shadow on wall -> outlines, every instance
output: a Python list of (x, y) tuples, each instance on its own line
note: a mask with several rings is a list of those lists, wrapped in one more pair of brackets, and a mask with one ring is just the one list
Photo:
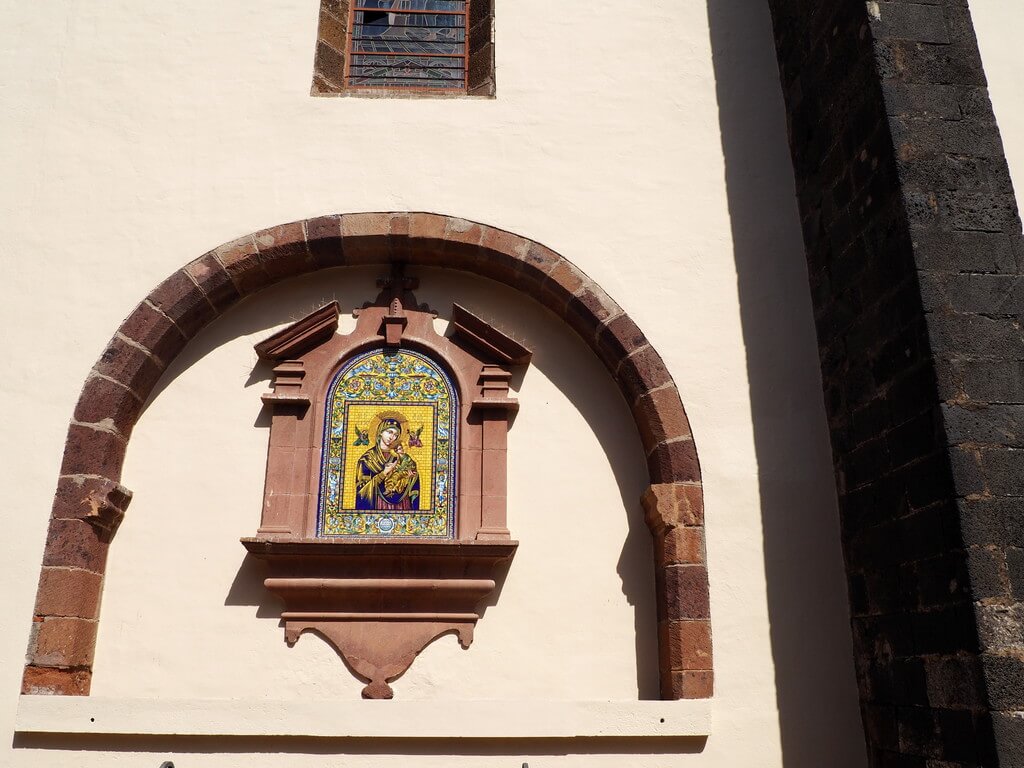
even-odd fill
[[(618, 560), (607, 565), (616, 569), (624, 598), (633, 611), (638, 699), (659, 699), (657, 636), (652, 543), (639, 501), (648, 479), (642, 446), (631, 415), (611, 376), (579, 338), (553, 315), (511, 289), (458, 272), (417, 267), (413, 273), (423, 279), (416, 299), (427, 303), (447, 321), (453, 300), (509, 329), (521, 341), (534, 350), (532, 365), (566, 396), (594, 433), (569, 440), (597, 440), (614, 475), (628, 527)], [(380, 267), (331, 270), (286, 281), (246, 300), (203, 330), (173, 362), (154, 390), (151, 401), (184, 372), (215, 349), (239, 337), (249, 336), (254, 343), (269, 335), (273, 327), (291, 322), (329, 301), (337, 300), (342, 310), (341, 334), (349, 332), (353, 324), (348, 310), (375, 296), (374, 280), (382, 272)], [(281, 605), (263, 586), (265, 564), (243, 553), (239, 546), (239, 568), (225, 596), (225, 605), (256, 606), (256, 617), (268, 619), (279, 617)], [(269, 389), (272, 371), (253, 354), (253, 369), (238, 374), (243, 386)], [(252, 423), (257, 429), (270, 430), (265, 408)], [(504, 577), (482, 608), (499, 603)], [(517, 534), (514, 499), (509, 511), (513, 535)], [(478, 297), (495, 297), (498, 291), (503, 298), (496, 307)], [(509, 578), (514, 578), (518, 561), (512, 560)], [(259, 522), (253, 510), (252, 530)], [(251, 531), (240, 531), (238, 535), (251, 535)]]
[(710, 32), (743, 331), (746, 350), (762, 512), (770, 629), (783, 755), (786, 768), (813, 767), (858, 768), (867, 764), (854, 673), (848, 601), (840, 542), (839, 520), (804, 252), (768, 5), (737, 0), (708, 0)]

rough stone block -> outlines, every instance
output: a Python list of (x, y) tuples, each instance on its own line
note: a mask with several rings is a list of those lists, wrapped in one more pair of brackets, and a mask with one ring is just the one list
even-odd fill
[(565, 318), (570, 326), (584, 339), (589, 343), (593, 343), (606, 322), (612, 318), (622, 314), (621, 308), (595, 283), (589, 280), (583, 284), (578, 294), (567, 303)]
[(678, 564), (704, 564), (704, 542), (703, 527), (680, 526), (666, 530), (663, 535), (655, 536), (655, 554), (658, 566), (664, 566)]
[(693, 483), (700, 482), (701, 477), (698, 457), (694, 443), (692, 439), (684, 439), (676, 441), (658, 444), (649, 454), (647, 458), (648, 468), (651, 481), (656, 484), (665, 483)]
[(563, 316), (570, 301), (589, 279), (585, 275), (569, 262), (563, 259), (548, 274), (541, 286), (541, 291), (538, 297), (542, 304), (559, 316)]
[(623, 360), (617, 372), (617, 378), (624, 395), (631, 406), (642, 396), (667, 384), (672, 383), (672, 379), (659, 354), (652, 347), (648, 346), (640, 349)]
[(633, 407), (633, 414), (639, 430), (642, 443), (646, 452), (650, 452), (660, 443), (691, 437), (690, 426), (676, 386), (667, 386), (649, 393), (639, 398)]
[(710, 619), (709, 596), (707, 570), (703, 566), (691, 565), (676, 565), (667, 567), (656, 573), (656, 580), (664, 591), (662, 600), (659, 600), (658, 621), (675, 621), (699, 619)]
[(933, 5), (909, 4), (897, 2), (878, 2), (877, 7), (877, 19), (872, 21), (872, 31), (876, 39), (903, 39), (926, 43), (948, 43), (949, 39), (942, 7)]
[(111, 431), (105, 431), (78, 424), (73, 424), (69, 426), (61, 468), (61, 475), (97, 475), (119, 481), (127, 444), (123, 438)]
[(94, 620), (98, 617), (103, 578), (100, 574), (77, 569), (65, 568), (44, 567), (41, 572), (35, 607), (35, 614), (41, 616), (64, 617), (74, 617)]
[(203, 256), (187, 265), (184, 270), (198, 286), (206, 297), (209, 303), (219, 312), (224, 312), (240, 299), (240, 293), (225, 268), (211, 251)]
[(648, 345), (647, 338), (629, 316), (623, 313), (606, 322), (597, 330), (597, 354), (609, 371), (615, 373), (621, 363), (627, 356)]
[(39, 627), (35, 640), (34, 652), (30, 653), (30, 662), (32, 666), (49, 667), (84, 667), (92, 664), (98, 625), (96, 621), (74, 618), (44, 618)]
[(146, 348), (165, 365), (175, 358), (184, 348), (188, 340), (179, 328), (165, 315), (143, 300), (122, 324), (117, 333)]
[(659, 644), (661, 668), (676, 670), (712, 670), (712, 646), (710, 621), (671, 621), (659, 623)]
[(142, 401), (146, 398), (163, 373), (163, 364), (148, 352), (116, 336), (110, 342), (94, 366), (96, 372), (119, 382), (136, 394)]
[(21, 691), (23, 695), (89, 696), (91, 684), (91, 671), (87, 669), (62, 669), (50, 667), (27, 666), (24, 672)]
[(104, 538), (103, 531), (99, 530), (83, 520), (63, 519), (51, 519), (49, 526), (43, 560), (43, 566), (79, 568), (100, 574), (104, 572), (109, 543)]
[(178, 270), (156, 287), (147, 297), (148, 302), (169, 318), (187, 338), (191, 338), (216, 317), (217, 313), (202, 291), (184, 270)]
[(324, 42), (320, 40), (317, 45), (314, 66), (314, 73), (328, 82), (332, 88), (332, 92), (337, 92), (341, 90), (344, 84), (344, 59), (343, 55)]
[(310, 271), (313, 266), (306, 243), (305, 229), (301, 220), (263, 230), (254, 234), (253, 238), (259, 251), (261, 264), (272, 282)]
[(384, 213), (343, 214), (341, 221), (343, 244), (347, 264), (384, 264), (390, 262), (392, 253), (391, 240), (391, 214)]
[(107, 505), (113, 506), (121, 510), (126, 510), (132, 496), (131, 492), (116, 482), (102, 477), (76, 475), (59, 477), (51, 513), (53, 519), (83, 519), (96, 517), (98, 508)]
[(1018, 656), (983, 654), (981, 660), (990, 705), (994, 709), (1004, 711), (1024, 711), (1024, 660)]
[(694, 484), (664, 483), (651, 485), (642, 496), (641, 501), (645, 511), (645, 518), (649, 527), (656, 537), (668, 530), (680, 526), (702, 526), (704, 520), (702, 486)]
[(305, 222), (305, 234), (313, 265), (318, 268), (324, 268), (344, 265), (345, 261), (341, 233), (341, 215), (329, 215), (310, 219)]
[(87, 379), (75, 409), (74, 420), (78, 422), (101, 425), (105, 428), (112, 427), (127, 439), (137, 420), (142, 408), (142, 401), (132, 392), (122, 385), (93, 374)]
[(662, 672), (662, 697), (669, 700), (692, 699), (704, 699), (713, 697), (713, 672), (709, 670), (695, 670), (673, 671)]
[(272, 284), (272, 279), (263, 266), (263, 259), (252, 236), (247, 235), (217, 247), (213, 253), (226, 270), (241, 296), (250, 295)]
[(987, 448), (981, 451), (981, 460), (984, 473), (990, 492), (998, 496), (1024, 496), (1024, 450), (1009, 448)]

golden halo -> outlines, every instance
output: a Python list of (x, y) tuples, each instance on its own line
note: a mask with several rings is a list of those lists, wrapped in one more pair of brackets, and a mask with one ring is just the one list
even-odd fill
[(402, 444), (408, 433), (408, 421), (404, 415), (397, 411), (390, 410), (378, 412), (371, 420), (368, 429), (368, 433), (372, 441), (372, 445), (375, 447), (379, 444), (378, 433), (379, 427), (381, 422), (386, 419), (391, 419), (399, 422), (402, 429), (402, 434), (397, 444)]

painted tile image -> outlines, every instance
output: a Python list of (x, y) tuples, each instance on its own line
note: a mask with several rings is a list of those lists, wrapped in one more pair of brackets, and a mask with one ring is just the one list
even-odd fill
[(318, 536), (390, 536), (438, 538), (454, 538), (455, 508), (454, 497), (457, 395), (448, 375), (427, 357), (416, 352), (377, 349), (361, 354), (342, 367), (333, 381), (328, 394), (318, 514)]

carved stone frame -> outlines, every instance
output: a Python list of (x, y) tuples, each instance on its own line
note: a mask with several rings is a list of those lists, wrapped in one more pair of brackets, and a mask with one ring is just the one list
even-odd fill
[[(286, 640), (292, 645), (304, 631), (315, 631), (331, 643), (359, 676), (369, 681), (362, 694), (368, 698), (389, 698), (394, 694), (387, 682), (403, 673), (422, 649), (439, 635), (456, 632), (464, 648), (470, 645), (479, 602), (495, 589), (496, 569), (513, 555), (516, 546), (507, 527), (506, 451), (509, 420), (519, 405), (509, 394), (510, 367), (528, 365), (532, 352), (461, 307), (453, 306), (450, 338), (434, 332), (434, 313), (418, 305), (411, 291), (416, 282), (398, 274), (386, 280), (376, 302), (357, 310), (357, 327), (348, 335), (337, 335), (338, 303), (328, 304), (255, 346), (260, 357), (275, 364), (273, 391), (262, 398), (272, 411), (262, 520), (256, 537), (241, 540), (253, 555), (270, 563), (271, 575), (265, 583), (287, 606), (282, 616)], [(381, 348), (418, 350), (446, 370), (458, 392), (455, 525), (454, 539), (322, 537), (319, 531), (320, 475), (330, 388), (339, 370), (362, 351)]]

